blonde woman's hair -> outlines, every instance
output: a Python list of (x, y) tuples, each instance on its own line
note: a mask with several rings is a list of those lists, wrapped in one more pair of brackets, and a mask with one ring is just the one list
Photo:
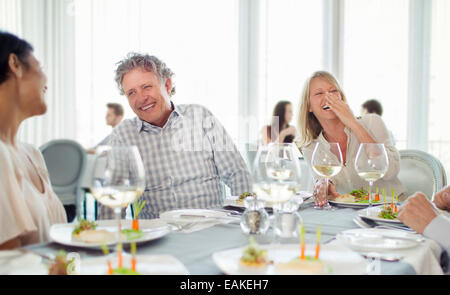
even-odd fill
[(331, 74), (325, 71), (317, 71), (312, 74), (305, 82), (302, 93), (299, 108), (298, 129), (300, 133), (300, 138), (296, 142), (297, 146), (300, 148), (304, 147), (308, 145), (319, 136), (323, 129), (320, 123), (316, 117), (312, 112), (309, 112), (310, 106), (310, 85), (311, 81), (315, 78), (319, 78), (324, 80), (334, 85), (340, 93), (342, 98), (344, 102), (348, 102), (347, 101), (346, 97), (338, 82), (335, 77)]

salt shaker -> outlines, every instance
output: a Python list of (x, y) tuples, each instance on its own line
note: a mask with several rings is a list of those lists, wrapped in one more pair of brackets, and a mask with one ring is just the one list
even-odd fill
[(244, 199), (244, 204), (246, 209), (242, 215), (240, 224), (242, 229), (244, 233), (249, 234), (264, 234), (268, 230), (270, 223), (269, 216), (267, 212), (264, 207), (265, 206), (265, 202), (261, 200), (258, 200), (254, 197), (248, 197)]

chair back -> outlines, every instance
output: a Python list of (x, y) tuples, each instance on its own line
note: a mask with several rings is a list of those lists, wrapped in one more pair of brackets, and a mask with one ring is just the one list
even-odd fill
[(400, 171), (398, 177), (405, 187), (407, 197), (419, 191), (425, 194), (430, 199), (434, 199), (434, 194), (447, 185), (446, 173), (441, 162), (435, 157), (423, 151), (407, 149), (408, 150), (400, 150)]
[(49, 174), (53, 190), (60, 199), (63, 205), (70, 205), (74, 204), (76, 206), (77, 216), (81, 217), (81, 203), (84, 197), (84, 194), (80, 184), (82, 178), (85, 172), (86, 162), (86, 153), (83, 147), (75, 141), (71, 140), (62, 139), (60, 140), (53, 140), (43, 145), (39, 148), (44, 158)]

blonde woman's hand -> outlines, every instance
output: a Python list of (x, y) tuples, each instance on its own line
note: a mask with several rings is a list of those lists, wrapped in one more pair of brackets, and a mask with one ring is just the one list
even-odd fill
[(357, 122), (356, 118), (350, 108), (348, 104), (342, 100), (340, 93), (339, 92), (337, 93), (326, 93), (325, 97), (327, 104), (330, 108), (342, 122), (346, 126), (350, 128), (350, 129), (354, 129), (353, 128)]
[(328, 191), (328, 196), (327, 195), (325, 189), (326, 185), (326, 180), (324, 179), (320, 179), (315, 183), (313, 194), (315, 202), (315, 206), (322, 207), (326, 205), (328, 200), (328, 197), (329, 196), (337, 197), (340, 195), (339, 194), (336, 190), (335, 186), (331, 181), (329, 182)]

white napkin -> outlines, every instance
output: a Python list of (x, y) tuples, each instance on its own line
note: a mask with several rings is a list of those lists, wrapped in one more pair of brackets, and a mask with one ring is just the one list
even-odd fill
[(39, 269), (38, 273), (42, 272), (41, 271), (42, 263), (42, 258), (36, 254), (28, 253), (25, 254), (19, 251), (15, 250), (9, 250), (5, 251), (0, 251), (0, 275), (19, 274), (34, 274), (37, 269)]
[[(410, 264), (418, 275), (442, 275), (443, 273), (440, 263), (441, 247), (434, 241), (426, 238), (426, 241), (422, 243), (415, 247), (411, 248), (395, 250), (384, 251), (378, 253), (389, 253), (398, 254), (404, 257), (401, 262)], [(329, 245), (336, 244), (344, 245), (341, 241), (335, 240), (329, 243)], [(349, 247), (349, 251), (351, 251)]]
[(417, 247), (396, 251), (395, 252), (400, 254), (405, 255), (404, 262), (409, 263), (415, 270), (417, 274), (422, 275), (442, 275), (443, 271), (440, 265), (440, 256), (442, 251), (439, 245), (434, 241), (426, 238), (426, 241)]

